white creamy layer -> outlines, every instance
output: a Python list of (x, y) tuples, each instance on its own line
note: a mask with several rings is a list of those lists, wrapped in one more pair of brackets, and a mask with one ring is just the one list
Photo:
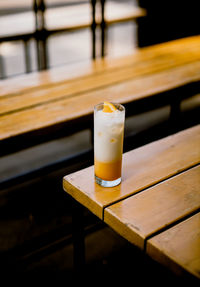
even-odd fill
[(124, 124), (125, 116), (125, 112), (116, 111), (112, 113), (105, 113), (101, 110), (96, 112), (94, 119), (94, 153), (96, 159), (102, 162), (107, 162), (119, 160), (123, 151)]

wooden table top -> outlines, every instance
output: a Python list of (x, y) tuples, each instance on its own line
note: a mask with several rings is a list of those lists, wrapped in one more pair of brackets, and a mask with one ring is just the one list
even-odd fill
[[(65, 191), (99, 217), (112, 228), (132, 243), (145, 251), (150, 255), (156, 259), (161, 258), (155, 256), (156, 250), (165, 253), (160, 242), (160, 236), (181, 222), (184, 222), (193, 215), (200, 211), (200, 125), (193, 127), (126, 153), (123, 157), (123, 170), (122, 183), (118, 186), (111, 188), (104, 188), (95, 183), (93, 166), (66, 176), (63, 180), (63, 186)], [(194, 256), (190, 254), (185, 260), (186, 263), (182, 264), (181, 268), (191, 273), (189, 268), (187, 268), (187, 260), (191, 260), (190, 255), (195, 260)], [(168, 248), (170, 253), (170, 244), (168, 243), (166, 247), (166, 255), (168, 259)], [(196, 275), (200, 270), (199, 262), (195, 267), (198, 272), (191, 272)], [(197, 228), (197, 234), (195, 233), (194, 237), (199, 239), (199, 232)], [(177, 262), (181, 261), (178, 257)], [(191, 247), (187, 247), (189, 251)]]
[(186, 38), (136, 50), (132, 55), (127, 56), (117, 59), (107, 59), (90, 62), (84, 65), (80, 63), (80, 69), (76, 64), (74, 68), (58, 69), (54, 71), (48, 71), (6, 80), (0, 82), (0, 142), (13, 139), (28, 135), (38, 135), (39, 131), (50, 131), (69, 122), (89, 115), (92, 116), (94, 105), (105, 100), (117, 102), (124, 104), (151, 97), (154, 95), (195, 82), (199, 82), (200, 78), (200, 36)]
[(88, 208), (96, 215), (103, 220), (105, 208), (108, 207), (114, 203), (126, 198), (175, 175), (180, 173), (185, 170), (200, 163), (200, 125), (196, 126), (191, 128), (141, 147), (126, 153), (123, 155), (122, 172), (122, 182), (120, 185), (113, 188), (103, 188), (96, 184), (94, 178), (94, 167), (92, 166), (64, 177), (63, 183), (64, 189), (78, 201)]
[(200, 165), (197, 166), (158, 184), (141, 192), (108, 207), (104, 210), (104, 221), (115, 230), (119, 232), (124, 237), (134, 244), (144, 249), (145, 247), (146, 240), (177, 221), (187, 216), (200, 208)]
[(153, 258), (163, 264), (168, 265), (179, 274), (186, 271), (186, 270), (198, 278), (200, 278), (200, 234), (199, 236), (200, 228), (200, 211), (192, 216), (183, 221), (167, 230), (155, 236), (147, 241), (147, 253)]

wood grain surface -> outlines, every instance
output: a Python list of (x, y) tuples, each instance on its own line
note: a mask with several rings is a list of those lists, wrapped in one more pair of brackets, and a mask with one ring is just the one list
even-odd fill
[(123, 158), (122, 173), (122, 183), (118, 186), (111, 188), (104, 188), (95, 183), (94, 176), (94, 166), (90, 167), (66, 176), (63, 180), (63, 184), (64, 190), (95, 214), (103, 220), (103, 213), (105, 208), (112, 204), (151, 186), (156, 184), (189, 168), (199, 163), (200, 163), (200, 125), (199, 125), (176, 134), (144, 146), (124, 154)]
[[(152, 97), (161, 93), (193, 83), (200, 82), (200, 36), (196, 36), (156, 45), (140, 49), (131, 55), (118, 59), (106, 60), (98, 60), (87, 65), (86, 70), (82, 64), (79, 72), (78, 66), (65, 74), (62, 68), (58, 74), (62, 75), (60, 76), (53, 72), (44, 72), (35, 74), (35, 76), (25, 77), (0, 83), (0, 140), (2, 144), (11, 140), (18, 140), (19, 144), (23, 136), (24, 141), (30, 135), (37, 138), (38, 134), (48, 134), (56, 130), (62, 129), (73, 122), (82, 122), (82, 118), (88, 118), (92, 116), (94, 105), (103, 101), (111, 101), (126, 104)], [(26, 83), (30, 80), (30, 84)]]
[(200, 46), (200, 36), (195, 36), (193, 37), (189, 37), (155, 45), (134, 50), (131, 55), (121, 57), (113, 59), (97, 59), (94, 61), (86, 61), (82, 63), (76, 63), (57, 68), (54, 68), (46, 71), (42, 71), (20, 76), (13, 78), (0, 81), (0, 96), (16, 95), (33, 90), (35, 91), (45, 87), (60, 86), (60, 85), (72, 80), (77, 81), (83, 77), (93, 77), (97, 74), (108, 73), (115, 71), (132, 67), (133, 70), (137, 73), (146, 72), (148, 74), (152, 70), (148, 71), (147, 68), (151, 65), (160, 65), (160, 62), (166, 68), (197, 61), (200, 60), (200, 54), (199, 50)]
[(148, 189), (115, 204), (105, 209), (104, 221), (121, 235), (132, 243), (143, 249), (145, 245), (145, 240), (154, 234), (170, 225), (187, 216), (200, 208), (200, 165), (195, 167), (169, 179)]
[[(168, 267), (178, 274), (182, 274), (186, 271), (192, 274), (198, 278), (200, 278), (200, 212), (187, 219), (183, 221), (169, 229), (155, 236), (147, 241), (147, 254), (160, 263)], [(190, 199), (188, 197), (187, 201)]]

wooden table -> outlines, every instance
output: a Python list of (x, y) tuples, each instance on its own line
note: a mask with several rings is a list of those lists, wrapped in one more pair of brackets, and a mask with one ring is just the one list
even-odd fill
[(118, 186), (111, 188), (104, 188), (95, 183), (94, 176), (94, 166), (90, 167), (66, 176), (63, 180), (63, 184), (64, 190), (74, 198), (79, 203), (87, 208), (122, 236), (145, 252), (154, 259), (167, 266), (173, 270), (182, 274), (189, 274), (195, 277), (200, 278), (200, 173), (200, 125), (198, 125), (173, 135), (154, 142), (124, 154), (123, 159), (123, 170), (122, 183)]
[(127, 56), (117, 59), (108, 59), (92, 61), (86, 63), (29, 75), (26, 75), (12, 79), (4, 80), (0, 82), (0, 154), (6, 154), (56, 138), (63, 136), (86, 127), (91, 127), (93, 118), (92, 119), (94, 105), (105, 100), (110, 101), (119, 102), (130, 107), (127, 111), (134, 113), (138, 113), (142, 111), (163, 105), (175, 103), (175, 114), (177, 110), (177, 105), (184, 97), (188, 97), (199, 91), (200, 69), (200, 36), (196, 36), (140, 49), (133, 51), (132, 55)]

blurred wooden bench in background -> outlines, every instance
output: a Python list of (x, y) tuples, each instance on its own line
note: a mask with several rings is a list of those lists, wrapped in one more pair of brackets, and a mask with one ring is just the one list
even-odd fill
[(178, 116), (180, 103), (182, 99), (192, 96), (198, 93), (199, 89), (200, 72), (200, 36), (178, 40), (146, 48), (139, 49), (131, 55), (122, 58), (109, 60), (98, 60), (80, 65), (75, 65), (74, 68), (69, 67), (37, 73), (26, 75), (12, 79), (5, 80), (0, 83), (0, 153), (5, 154), (31, 146), (51, 139), (72, 133), (85, 127), (91, 127), (93, 110), (94, 105), (105, 100), (125, 104), (127, 108), (127, 115), (140, 113), (141, 111), (148, 110), (158, 106), (171, 104), (172, 108), (172, 114)]

